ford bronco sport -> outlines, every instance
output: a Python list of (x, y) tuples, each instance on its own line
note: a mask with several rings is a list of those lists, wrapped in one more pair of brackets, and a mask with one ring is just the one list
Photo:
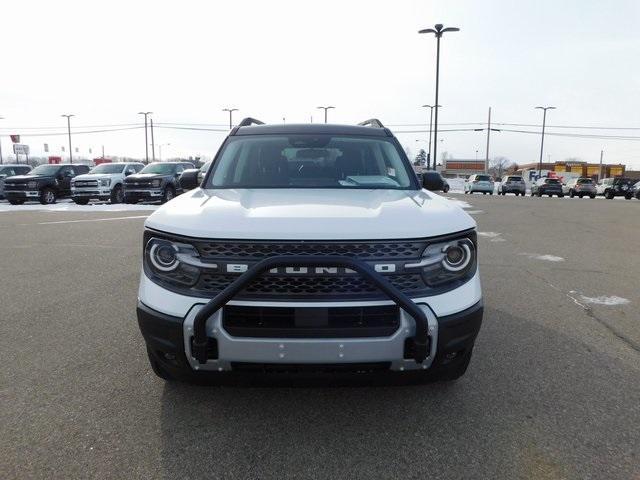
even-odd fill
[(376, 119), (354, 126), (318, 124), (265, 125), (249, 117), (232, 130), (220, 148), (201, 185), (160, 207), (145, 222), (142, 271), (136, 312), (153, 371), (162, 379), (192, 381), (230, 371), (413, 371), (424, 380), (455, 380), (466, 371), (484, 313), (477, 262), (476, 222), (458, 206), (427, 190), (443, 187), (426, 181), (421, 186), (398, 140)]

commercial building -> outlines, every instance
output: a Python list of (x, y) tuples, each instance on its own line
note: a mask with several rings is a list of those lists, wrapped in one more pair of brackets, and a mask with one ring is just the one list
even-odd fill
[[(624, 175), (626, 169), (624, 164), (605, 164), (582, 162), (575, 162), (559, 161), (554, 163), (544, 162), (541, 164), (542, 176), (548, 176), (549, 172), (554, 172), (554, 175), (560, 178), (589, 177), (596, 180)], [(540, 166), (538, 163), (531, 163), (518, 166), (517, 172), (523, 175), (527, 181), (531, 181), (537, 177)]]
[(441, 174), (446, 177), (467, 177), (472, 174), (485, 173), (485, 161), (476, 159), (447, 159), (443, 161)]

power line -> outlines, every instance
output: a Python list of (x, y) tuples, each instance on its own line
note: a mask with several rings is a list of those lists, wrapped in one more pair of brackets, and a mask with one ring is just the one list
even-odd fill
[[(129, 130), (134, 130), (144, 128), (144, 126), (136, 126), (134, 127), (119, 128), (109, 129), (96, 130), (84, 131), (79, 131), (73, 130), (73, 135), (85, 134), (104, 133), (115, 132)], [(45, 137), (54, 136), (67, 135), (69, 132), (48, 132), (46, 133), (33, 133), (21, 134), (21, 136), (28, 137)]]

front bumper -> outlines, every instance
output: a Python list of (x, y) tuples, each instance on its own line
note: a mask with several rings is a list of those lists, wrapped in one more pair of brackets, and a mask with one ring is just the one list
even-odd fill
[(36, 190), (37, 191), (25, 190), (4, 190), (4, 194), (7, 199), (18, 199), (37, 198), (40, 196), (40, 192)]
[(137, 200), (152, 199), (158, 199), (163, 196), (163, 191), (160, 189), (143, 190), (141, 189), (133, 189), (125, 188), (124, 192), (125, 198)]
[[(401, 309), (400, 327), (388, 337), (346, 338), (260, 338), (234, 337), (223, 328), (222, 315), (224, 307), (211, 315), (206, 322), (207, 337), (214, 342), (215, 355), (211, 355), (205, 364), (199, 363), (192, 354), (193, 323), (198, 312), (203, 308), (205, 300), (172, 293), (158, 286), (142, 274), (137, 312), (139, 325), (150, 352), (167, 371), (189, 375), (197, 371), (231, 371), (242, 365), (384, 365), (385, 369), (400, 371), (407, 370), (430, 369), (454, 360), (472, 348), (482, 321), (483, 309), (479, 276), (478, 271), (473, 278), (456, 290), (431, 297), (412, 299), (424, 313), (428, 321), (429, 353), (422, 363), (416, 362), (406, 350), (407, 340), (415, 336), (416, 324), (412, 317)], [(319, 306), (334, 307), (389, 305), (392, 301), (360, 302), (252, 302), (231, 300), (228, 305), (275, 307), (315, 307)]]
[(93, 199), (97, 198), (102, 200), (109, 199), (111, 194), (110, 188), (106, 187), (90, 187), (86, 188), (71, 188), (72, 197)]

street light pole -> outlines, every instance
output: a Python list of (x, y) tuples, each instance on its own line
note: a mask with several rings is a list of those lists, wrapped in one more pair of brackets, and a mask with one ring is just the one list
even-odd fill
[(549, 106), (545, 107), (539, 106), (534, 109), (543, 109), (543, 120), (541, 140), (540, 154), (539, 163), (539, 171), (538, 178), (541, 178), (541, 172), (543, 153), (544, 142), (544, 138), (546, 122), (546, 116), (547, 110), (554, 109), (557, 107)]
[(147, 117), (153, 112), (139, 112), (137, 113), (144, 116), (145, 140), (145, 163), (147, 164), (149, 163), (148, 146), (148, 124)]
[(232, 114), (234, 111), (238, 111), (238, 109), (236, 108), (225, 108), (221, 110), (229, 113), (229, 125), (230, 131), (233, 127), (232, 126)]
[[(430, 111), (429, 134), (428, 149), (427, 166), (427, 170), (431, 169), (430, 168), (431, 155), (432, 135), (433, 113), (433, 108), (441, 108), (441, 105), (435, 105), (433, 106), (424, 104), (426, 105), (422, 105), (423, 109), (429, 107)], [(435, 170), (435, 161), (433, 170)]]
[(437, 41), (436, 68), (435, 104), (436, 108), (435, 113), (434, 138), (434, 148), (433, 152), (434, 160), (434, 170), (437, 159), (437, 140), (438, 118), (438, 109), (439, 101), (438, 103), (439, 93), (439, 68), (440, 46), (440, 39), (445, 32), (453, 32), (461, 30), (456, 27), (450, 27), (444, 28), (442, 24), (436, 24), (433, 29), (430, 28), (421, 30), (417, 33), (434, 33), (436, 37)]
[(316, 108), (321, 109), (325, 110), (324, 111), (324, 123), (327, 124), (327, 112), (329, 109), (333, 109), (336, 107), (332, 106), (319, 106)]
[(69, 156), (70, 164), (72, 164), (72, 148), (71, 137), (70, 122), (70, 118), (74, 116), (73, 114), (63, 114), (62, 117), (66, 117), (67, 118), (68, 130), (68, 136), (69, 152)]
[(489, 165), (489, 146), (490, 142), (491, 122), (491, 107), (489, 107), (488, 114), (487, 135), (486, 149), (485, 168), (485, 173), (488, 173)]

